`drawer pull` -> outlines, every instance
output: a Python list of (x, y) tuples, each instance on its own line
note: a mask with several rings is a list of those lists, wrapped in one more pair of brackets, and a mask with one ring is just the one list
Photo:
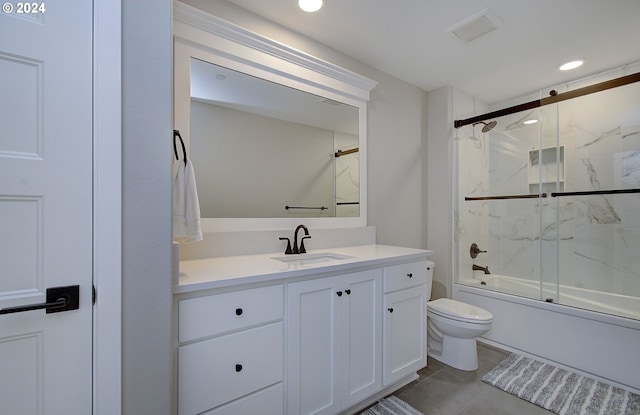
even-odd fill
[(413, 275), (412, 273), (408, 273), (407, 275), (410, 279), (411, 277), (412, 279)]
[(338, 291), (336, 292), (337, 296), (341, 297), (343, 293), (341, 292), (343, 291)]
[(239, 316), (243, 314), (243, 309), (241, 308), (236, 308), (235, 313), (238, 317)]
[(348, 296), (349, 295), (351, 294), (351, 290), (350, 289), (346, 289), (345, 292)]
[(236, 364), (235, 367), (235, 371), (238, 372), (242, 371), (243, 367), (241, 364)]
[(388, 311), (391, 313), (393, 313), (394, 309), (392, 308), (388, 308)]

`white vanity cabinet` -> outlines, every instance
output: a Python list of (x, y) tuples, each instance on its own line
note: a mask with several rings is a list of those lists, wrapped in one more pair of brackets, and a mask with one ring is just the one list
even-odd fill
[(179, 341), (177, 363), (178, 415), (206, 414), (217, 415), (252, 413), (279, 415), (284, 414), (284, 390), (283, 383), (284, 361), (283, 284), (226, 292), (178, 299), (178, 337)]
[(207, 258), (180, 262), (180, 283), (175, 289), (177, 326), (176, 381), (178, 415), (237, 415), (252, 414), (277, 415), (331, 415), (356, 413), (417, 378), (417, 371), (426, 365), (426, 302), (430, 275), (427, 270), (429, 251), (379, 245), (358, 245), (331, 249), (331, 260), (322, 263), (316, 259), (329, 255), (321, 252), (292, 257), (283, 263), (281, 254), (263, 254)]
[(336, 414), (382, 389), (381, 369), (382, 345), (382, 268), (291, 283), (287, 285), (288, 305), (288, 378), (288, 414), (305, 415)]
[(427, 287), (428, 265), (427, 261), (417, 261), (384, 268), (384, 316), (383, 333), (384, 343), (383, 378), (385, 386), (392, 384), (426, 366), (426, 303), (428, 299)]

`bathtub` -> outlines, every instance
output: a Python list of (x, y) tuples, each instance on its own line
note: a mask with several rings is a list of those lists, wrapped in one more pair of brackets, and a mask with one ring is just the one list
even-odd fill
[(541, 284), (535, 281), (524, 279), (491, 274), (458, 282), (461, 284), (468, 285), (534, 299), (553, 299), (553, 302), (565, 305), (612, 315), (640, 320), (640, 297), (636, 297), (602, 292), (581, 288), (560, 285), (559, 298), (555, 298), (557, 288), (554, 284), (546, 283)]
[(636, 393), (640, 393), (640, 300), (633, 297), (602, 293), (579, 288), (561, 287), (559, 299), (552, 303), (538, 299), (553, 297), (554, 288), (552, 284), (546, 285), (523, 279), (494, 275), (487, 275), (453, 283), (453, 298), (486, 309), (494, 315), (493, 328), (478, 340), (510, 351), (535, 357), (616, 385)]

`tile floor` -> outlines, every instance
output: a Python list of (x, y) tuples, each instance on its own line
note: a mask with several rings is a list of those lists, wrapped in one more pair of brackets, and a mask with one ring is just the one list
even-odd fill
[(472, 372), (460, 371), (428, 357), (428, 366), (419, 372), (420, 378), (394, 394), (427, 415), (548, 415), (553, 413), (486, 384), (480, 380), (483, 376), (511, 353), (478, 342), (478, 351), (479, 369)]

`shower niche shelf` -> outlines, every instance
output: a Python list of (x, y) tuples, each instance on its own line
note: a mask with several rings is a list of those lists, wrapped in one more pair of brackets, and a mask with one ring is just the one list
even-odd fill
[(546, 148), (529, 150), (528, 155), (528, 174), (529, 192), (533, 194), (541, 192), (564, 191), (565, 169), (565, 149), (563, 145), (558, 147), (550, 147)]

